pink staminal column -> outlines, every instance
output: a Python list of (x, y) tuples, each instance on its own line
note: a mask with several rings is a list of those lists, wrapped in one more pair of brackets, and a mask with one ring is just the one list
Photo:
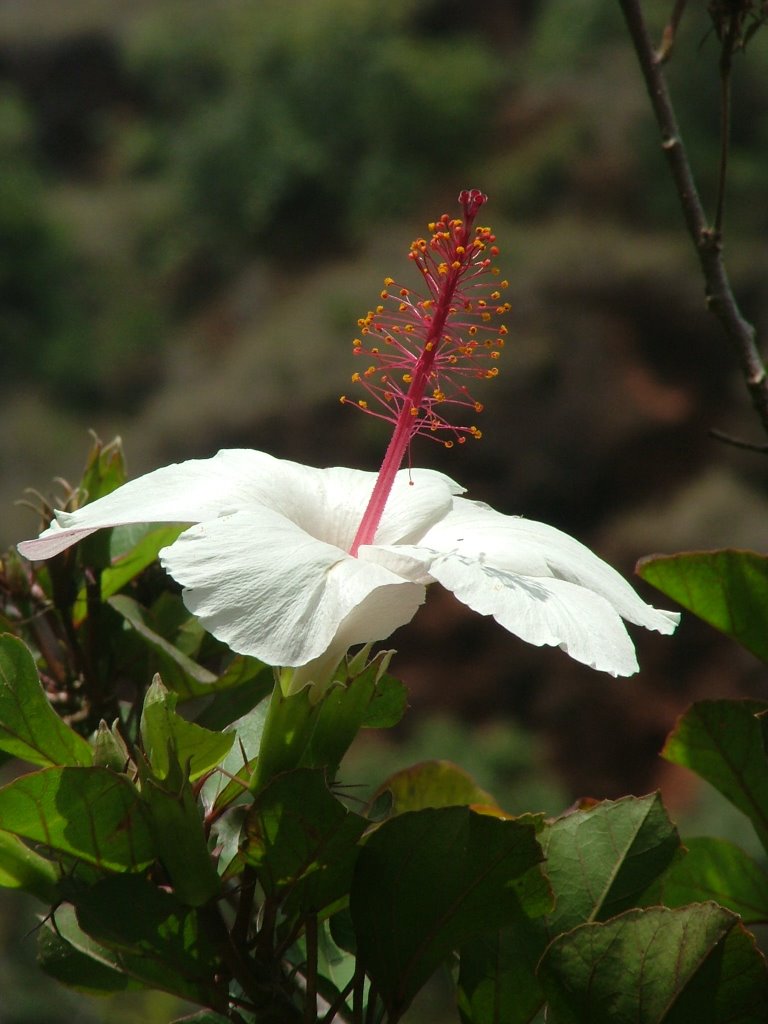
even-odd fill
[(479, 414), (484, 406), (471, 396), (466, 379), (491, 379), (498, 375), (497, 361), (508, 329), (494, 320), (511, 309), (500, 295), (509, 282), (495, 280), (499, 272), (492, 262), (499, 252), (490, 228), (474, 225), (478, 213), (488, 197), (475, 188), (459, 193), (464, 219), (452, 218), (447, 214), (429, 225), (431, 239), (418, 238), (411, 244), (409, 256), (421, 274), (426, 289), (422, 293), (397, 285), (393, 278), (386, 278), (380, 297), (383, 303), (358, 321), (362, 336), (353, 340), (353, 353), (368, 360), (367, 368), (352, 375), (352, 381), (365, 389), (372, 400), (341, 397), (341, 401), (394, 424), (394, 429), (369, 501), (349, 552), (355, 556), (361, 545), (373, 543), (389, 494), (412, 439), (420, 434), (440, 440), (447, 447), (483, 436), (477, 426), (448, 422), (442, 408), (453, 405)]

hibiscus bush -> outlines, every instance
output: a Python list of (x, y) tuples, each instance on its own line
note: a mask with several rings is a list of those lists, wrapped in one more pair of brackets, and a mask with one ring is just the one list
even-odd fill
[[(342, 660), (322, 692), (310, 686), (290, 693), (274, 669), (215, 640), (186, 609), (176, 586), (156, 567), (156, 553), (178, 535), (179, 527), (127, 526), (92, 535), (46, 563), (26, 563), (10, 552), (3, 563), (3, 635), (0, 641), (0, 749), (27, 764), (0, 792), (0, 884), (24, 890), (49, 906), (37, 934), (41, 968), (60, 982), (92, 994), (155, 987), (203, 1007), (187, 1021), (214, 1022), (398, 1021), (435, 970), (448, 966), (455, 988), (458, 1017), (465, 1023), (530, 1021), (546, 1007), (549, 1021), (762, 1021), (768, 1000), (768, 973), (748, 925), (768, 920), (768, 873), (728, 840), (704, 837), (682, 842), (657, 794), (580, 804), (551, 819), (536, 811), (514, 818), (504, 811), (504, 793), (485, 793), (459, 766), (443, 761), (420, 763), (383, 780), (369, 799), (361, 800), (340, 765), (358, 731), (397, 724), (407, 707), (406, 689), (387, 672), (389, 653), (365, 647)], [(664, 756), (697, 772), (746, 814), (768, 850), (765, 726), (768, 703), (719, 701), (698, 703), (677, 725)], [(756, 555), (724, 552), (649, 560), (641, 573), (767, 660), (762, 623), (768, 610), (768, 564)], [(72, 505), (85, 491), (95, 501), (125, 483), (121, 446), (94, 444), (81, 485), (60, 502)]]

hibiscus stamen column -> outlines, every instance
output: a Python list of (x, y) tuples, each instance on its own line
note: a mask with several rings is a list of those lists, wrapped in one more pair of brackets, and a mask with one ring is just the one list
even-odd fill
[(417, 238), (408, 252), (427, 286), (424, 295), (398, 285), (388, 277), (380, 297), (384, 302), (359, 321), (362, 336), (353, 340), (354, 355), (370, 360), (366, 370), (353, 374), (352, 381), (363, 386), (375, 402), (372, 406), (366, 398), (355, 401), (343, 395), (341, 401), (394, 424), (394, 430), (369, 501), (349, 552), (356, 556), (359, 547), (374, 540), (392, 485), (413, 437), (419, 434), (439, 439), (447, 447), (483, 436), (477, 426), (451, 423), (443, 417), (442, 406), (456, 404), (479, 414), (484, 407), (472, 397), (464, 381), (468, 378), (493, 378), (499, 374), (496, 364), (508, 328), (493, 325), (494, 316), (506, 314), (510, 307), (500, 296), (508, 281), (493, 281), (499, 273), (492, 260), (499, 254), (490, 228), (473, 225), (488, 197), (475, 188), (459, 193), (464, 219), (452, 218), (447, 214), (429, 225), (431, 239)]

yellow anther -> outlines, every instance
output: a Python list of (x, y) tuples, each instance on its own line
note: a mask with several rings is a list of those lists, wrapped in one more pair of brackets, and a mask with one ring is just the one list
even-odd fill
[(411, 383), (413, 379), (411, 374), (405, 373), (407, 374), (403, 374), (402, 378), (403, 382), (409, 384)]
[(367, 409), (368, 407), (368, 402), (362, 399), (357, 402), (358, 406), (362, 409)]
[(354, 383), (359, 383), (361, 380), (361, 376), (359, 372), (354, 372), (351, 377), (351, 381)]
[(456, 249), (456, 253), (460, 255), (461, 255), (465, 254), (466, 250), (464, 246), (457, 246)]
[(461, 267), (461, 262), (457, 260), (452, 262), (451, 267), (454, 270), (459, 270)]
[(454, 447), (454, 442), (450, 440), (448, 440), (443, 442), (444, 447), (448, 449), (450, 449)]
[(385, 277), (384, 282), (385, 287), (389, 287), (395, 283), (394, 279), (390, 277)]
[(488, 312), (484, 312), (481, 317), (483, 321), (487, 322), (491, 320), (492, 316), (492, 314)]
[(501, 298), (501, 293), (498, 291), (494, 291), (490, 296), (492, 300), (497, 301)]
[(470, 336), (474, 336), (476, 335), (478, 330), (477, 326), (473, 325), (468, 330), (468, 332)]
[(489, 379), (498, 376), (499, 371), (497, 367), (493, 367), (485, 371), (484, 376)]
[(475, 402), (474, 405), (474, 410), (478, 413), (482, 413), (484, 409), (484, 405), (483, 404), (479, 402)]
[[(390, 296), (386, 290), (382, 290), (380, 293), (380, 298), (382, 299), (386, 299)], [(380, 310), (383, 307), (379, 307)]]

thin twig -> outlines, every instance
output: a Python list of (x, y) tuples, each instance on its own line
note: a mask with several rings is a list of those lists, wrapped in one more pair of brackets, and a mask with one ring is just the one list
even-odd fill
[(697, 251), (706, 287), (707, 306), (720, 322), (737, 355), (741, 372), (764, 430), (768, 433), (768, 378), (764, 364), (756, 345), (754, 328), (743, 316), (734, 296), (723, 259), (721, 236), (708, 224), (682, 140), (662, 69), (655, 55), (639, 0), (619, 0), (647, 87), (661, 136), (661, 143), (670, 169), (689, 233)]
[(726, 31), (721, 41), (721, 51), (719, 64), (720, 80), (720, 134), (720, 158), (714, 230), (717, 236), (722, 237), (731, 130), (731, 78), (733, 53), (739, 37), (739, 21), (736, 14), (731, 14)]

